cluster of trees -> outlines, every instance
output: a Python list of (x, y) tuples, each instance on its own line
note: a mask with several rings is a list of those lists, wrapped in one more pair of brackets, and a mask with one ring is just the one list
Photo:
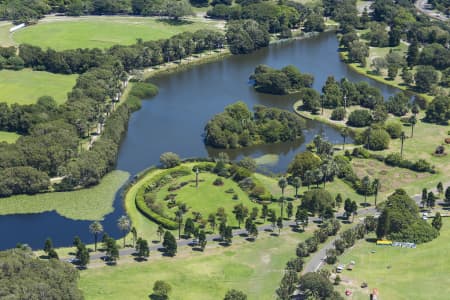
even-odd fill
[(224, 3), (215, 0), (212, 4), (216, 4), (206, 14), (212, 18), (217, 18), (229, 20), (251, 19), (256, 21), (269, 31), (271, 33), (282, 33), (283, 36), (290, 36), (290, 29), (294, 28), (298, 28), (304, 17), (305, 12), (302, 6), (298, 6), (287, 3), (278, 3), (266, 1), (240, 1), (235, 5), (231, 6), (231, 1)]
[(24, 68), (24, 62), (21, 58), (17, 56), (16, 49), (13, 45), (9, 47), (0, 47), (0, 70), (5, 69), (20, 70)]
[(281, 280), (280, 285), (276, 291), (277, 299), (290, 299), (295, 290), (299, 289), (306, 295), (313, 295), (318, 296), (322, 299), (342, 299), (339, 293), (335, 292), (328, 276), (321, 272), (313, 273), (307, 273), (300, 277), (299, 273), (303, 270), (304, 258), (317, 251), (319, 243), (323, 243), (329, 238), (327, 237), (336, 235), (340, 228), (340, 223), (335, 219), (331, 219), (320, 226), (322, 227), (314, 231), (313, 236), (298, 244), (296, 251), (296, 257), (288, 261), (286, 265), (284, 275)]
[(386, 204), (379, 218), (376, 232), (378, 238), (382, 238), (386, 237), (392, 240), (419, 243), (424, 243), (432, 240), (439, 235), (438, 231), (420, 217), (417, 205), (407, 194), (404, 190), (398, 189), (393, 194), (388, 197)]
[(0, 259), (2, 267), (0, 271), (0, 298), (5, 299), (62, 299), (79, 300), (83, 299), (83, 293), (78, 289), (77, 284), (79, 277), (78, 271), (69, 264), (61, 262), (57, 259), (43, 260), (36, 258), (30, 250), (25, 247), (19, 249), (13, 249), (0, 252)]
[(310, 74), (302, 74), (294, 65), (289, 65), (279, 70), (277, 70), (265, 65), (258, 65), (255, 69), (254, 73), (249, 78), (254, 81), (254, 88), (258, 91), (263, 93), (278, 94), (280, 95), (298, 91), (303, 88), (311, 88), (313, 83), (314, 77)]
[(227, 24), (226, 37), (229, 48), (232, 54), (246, 54), (258, 49), (264, 47), (268, 46), (270, 41), (270, 37), (269, 33), (266, 28), (255, 21), (255, 20), (250, 19), (246, 20), (241, 20), (231, 21)]
[[(38, 47), (27, 45), (19, 46), (19, 56), (26, 67), (60, 73), (81, 73), (73, 90), (69, 93), (67, 102), (59, 107), (51, 97), (41, 97), (36, 104), (22, 105), (1, 103), (0, 129), (19, 133), (23, 135), (14, 145), (4, 144), (0, 145), (2, 149), (0, 157), (0, 178), (4, 178), (0, 187), (0, 196), (23, 193), (34, 193), (47, 190), (49, 186), (49, 177), (62, 176), (64, 181), (54, 187), (59, 190), (69, 190), (79, 186), (90, 186), (98, 183), (102, 176), (111, 170), (115, 164), (119, 144), (126, 129), (130, 113), (140, 108), (139, 98), (150, 97), (157, 93), (157, 88), (151, 84), (137, 83), (131, 91), (126, 103), (115, 109), (116, 104), (128, 82), (127, 71), (185, 57), (194, 53), (223, 46), (225, 39), (224, 35), (215, 31), (201, 30), (196, 32), (178, 35), (166, 40), (147, 42), (140, 41), (132, 46), (115, 46), (105, 51), (97, 49), (79, 49), (58, 52), (50, 49), (44, 51)], [(89, 137), (93, 126), (98, 133), (102, 133), (101, 138), (89, 146), (91, 151), (82, 151), (82, 138)]]
[(257, 144), (274, 143), (278, 142), (291, 141), (302, 137), (303, 120), (293, 113), (275, 108), (271, 108), (260, 105), (254, 107), (255, 113), (253, 115), (244, 102), (239, 101), (226, 107), (224, 112), (216, 115), (205, 125), (205, 143), (216, 148), (233, 148), (246, 147)]
[(36, 0), (32, 1), (22, 0), (5, 0), (0, 3), (0, 18), (5, 19), (12, 20), (16, 23), (32, 23), (46, 14), (53, 13), (64, 13), (70, 16), (78, 16), (87, 14), (102, 15), (129, 14), (147, 16), (165, 16), (176, 19), (193, 13), (190, 3), (186, 0), (159, 0), (155, 1), (143, 0)]

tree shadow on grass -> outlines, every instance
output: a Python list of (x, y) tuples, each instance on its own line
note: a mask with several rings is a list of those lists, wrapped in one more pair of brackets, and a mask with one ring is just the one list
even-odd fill
[(40, 255), (39, 258), (42, 259), (49, 259), (51, 258), (47, 255)]
[(152, 240), (153, 245), (154, 244), (157, 244), (161, 242), (158, 240)]
[(376, 243), (377, 239), (375, 238), (366, 238), (365, 241), (371, 243)]
[(372, 206), (371, 205), (371, 204), (367, 202), (360, 202), (359, 205), (364, 208)]
[(133, 259), (137, 262), (144, 262), (148, 261), (148, 259), (144, 257), (136, 257)]
[(156, 22), (163, 23), (168, 25), (175, 26), (189, 25), (194, 23), (194, 22), (189, 20), (183, 19), (177, 19), (163, 18), (159, 18), (161, 19), (157, 19)]
[(166, 296), (162, 296), (154, 294), (150, 294), (152, 295), (149, 295), (149, 299), (152, 300), (166, 300), (169, 298)]

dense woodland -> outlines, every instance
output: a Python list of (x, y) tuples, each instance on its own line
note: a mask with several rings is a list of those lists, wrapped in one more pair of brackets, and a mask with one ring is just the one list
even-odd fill
[(205, 127), (205, 143), (216, 148), (232, 148), (247, 147), (252, 145), (291, 141), (302, 137), (302, 130), (304, 126), (304, 122), (300, 117), (293, 113), (275, 108), (271, 108), (260, 105), (255, 105), (253, 115), (244, 102), (237, 102), (226, 107), (224, 112), (216, 115), (209, 121)]
[(21, 247), (25, 249), (14, 249), (0, 252), (0, 299), (56, 299), (79, 300), (84, 299), (82, 292), (77, 288), (77, 282), (79, 277), (78, 270), (71, 265), (60, 261), (58, 259), (42, 260), (38, 258), (26, 247)]
[[(50, 177), (61, 176), (65, 179), (54, 187), (58, 190), (65, 190), (97, 184), (103, 176), (114, 168), (120, 142), (123, 135), (126, 131), (130, 113), (139, 108), (139, 98), (150, 97), (157, 93), (157, 88), (136, 85), (125, 103), (118, 105), (118, 100), (126, 84), (129, 71), (135, 68), (143, 68), (182, 58), (192, 54), (223, 47), (225, 36), (217, 31), (200, 30), (194, 33), (184, 33), (165, 40), (146, 42), (140, 41), (130, 46), (115, 46), (104, 51), (97, 49), (78, 49), (57, 52), (51, 49), (43, 50), (36, 46), (20, 45), (18, 57), (25, 67), (64, 74), (81, 73), (65, 104), (58, 107), (52, 97), (42, 97), (36, 104), (24, 105), (0, 103), (0, 130), (17, 132), (23, 135), (15, 144), (0, 143), (0, 191), (0, 196), (7, 196), (20, 193), (34, 193), (48, 190)], [(94, 143), (89, 151), (84, 151), (83, 146), (92, 131), (98, 131), (97, 126), (104, 128), (101, 138)]]

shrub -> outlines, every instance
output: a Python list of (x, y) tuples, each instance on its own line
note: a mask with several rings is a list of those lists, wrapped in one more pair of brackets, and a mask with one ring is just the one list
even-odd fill
[(330, 118), (332, 119), (330, 120), (343, 121), (346, 116), (346, 111), (344, 107), (339, 107), (333, 110)]
[(234, 194), (232, 198), (234, 200), (238, 200), (239, 198), (237, 194)]
[(388, 122), (385, 127), (386, 131), (387, 131), (391, 138), (395, 139), (400, 137), (402, 130), (402, 124), (398, 122), (394, 121), (390, 121), (392, 122)]
[(385, 159), (385, 163), (388, 165), (393, 166), (399, 166), (402, 159), (399, 153), (391, 153), (393, 154), (388, 154)]
[(309, 191), (305, 192), (301, 206), (306, 209), (313, 214), (321, 211), (327, 207), (333, 207), (334, 205), (334, 200), (331, 195), (327, 190), (321, 189), (314, 189)]
[(134, 83), (132, 88), (130, 92), (130, 95), (138, 98), (141, 99), (153, 97), (157, 95), (159, 91), (157, 86), (150, 83), (141, 82), (137, 82), (135, 83)]
[(348, 118), (347, 124), (350, 126), (358, 127), (362, 127), (369, 126), (372, 122), (373, 121), (372, 116), (368, 110), (362, 109), (361, 109), (351, 112)]
[(220, 178), (216, 178), (213, 183), (213, 185), (218, 186), (222, 186), (224, 184), (223, 180), (219, 177)]
[(172, 168), (179, 165), (181, 162), (180, 158), (176, 153), (170, 152), (166, 152), (160, 155), (160, 161), (164, 168)]

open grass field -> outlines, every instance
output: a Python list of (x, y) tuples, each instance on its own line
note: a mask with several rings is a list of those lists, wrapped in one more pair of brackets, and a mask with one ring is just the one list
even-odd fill
[(5, 47), (12, 46), (14, 45), (14, 41), (13, 41), (11, 36), (9, 32), (9, 29), (13, 26), (10, 22), (4, 21), (0, 21), (0, 46)]
[[(373, 242), (360, 241), (338, 259), (345, 264), (353, 260), (357, 263), (352, 271), (345, 271), (340, 275), (342, 282), (338, 289), (343, 293), (347, 288), (353, 291), (353, 296), (345, 299), (368, 299), (368, 293), (374, 288), (379, 288), (379, 299), (447, 299), (450, 292), (450, 279), (447, 275), (450, 271), (450, 242), (450, 223), (445, 219), (440, 236), (431, 242), (420, 245), (415, 249), (385, 246), (376, 246)], [(368, 283), (368, 288), (364, 289), (359, 287), (364, 280)]]
[(64, 75), (38, 71), (33, 71), (29, 69), (24, 69), (20, 71), (4, 70), (0, 70), (0, 80), (2, 87), (0, 93), (0, 102), (6, 102), (10, 104), (16, 103), (21, 104), (31, 104), (36, 102), (39, 97), (44, 96), (52, 96), (58, 104), (63, 104), (67, 99), (67, 93), (70, 92), (76, 81), (78, 75)]
[(227, 290), (232, 288), (241, 290), (247, 294), (249, 299), (274, 299), (276, 290), (282, 277), (284, 268), (287, 261), (295, 256), (295, 246), (302, 240), (309, 236), (309, 231), (300, 234), (295, 232), (285, 231), (278, 237), (274, 237), (264, 231), (255, 242), (248, 242), (240, 238), (235, 238), (231, 247), (218, 246), (215, 242), (208, 245), (204, 253), (192, 250), (188, 247), (183, 247), (178, 255), (173, 258), (163, 257), (159, 254), (151, 253), (149, 261), (141, 263), (125, 263), (121, 266), (122, 260), (117, 267), (109, 267), (91, 268), (81, 272), (81, 277), (79, 285), (87, 299), (130, 299), (147, 299), (152, 292), (153, 283), (157, 280), (167, 281), (173, 287), (169, 298), (176, 300), (195, 299), (199, 300), (208, 299), (223, 299)]
[(102, 220), (104, 216), (113, 211), (113, 203), (116, 193), (129, 177), (128, 173), (121, 171), (113, 171), (104, 177), (100, 184), (91, 188), (68, 192), (57, 192), (32, 195), (19, 195), (0, 199), (0, 215), (37, 213), (55, 210), (59, 214), (65, 217), (76, 220)]
[(39, 24), (22, 29), (13, 34), (13, 38), (16, 43), (26, 43), (39, 46), (43, 48), (52, 48), (56, 50), (60, 50), (80, 48), (108, 48), (116, 44), (129, 45), (135, 43), (139, 37), (145, 41), (167, 38), (176, 34), (187, 31), (193, 31), (204, 28), (213, 28), (216, 26), (206, 21), (182, 21), (175, 24), (163, 19), (159, 20), (154, 18), (110, 16), (89, 16), (80, 18), (59, 17), (47, 18), (40, 22)]
[[(164, 200), (167, 195), (172, 194), (176, 194), (175, 202), (181, 201), (191, 207), (190, 211), (200, 212), (203, 216), (207, 217), (211, 213), (215, 213), (219, 207), (223, 207), (229, 215), (229, 220), (232, 225), (236, 225), (234, 218), (231, 214), (235, 205), (242, 203), (251, 210), (252, 207), (259, 207), (261, 206), (251, 201), (248, 196), (243, 190), (239, 188), (238, 184), (230, 179), (226, 178), (221, 178), (224, 184), (221, 186), (215, 186), (213, 183), (218, 176), (211, 173), (199, 173), (199, 187), (196, 189), (195, 182), (191, 182), (178, 190), (172, 191), (168, 191), (168, 187), (173, 184), (195, 180), (195, 174), (193, 174), (177, 178), (174, 183), (165, 186), (157, 192), (157, 201), (165, 206), (167, 204)], [(164, 212), (172, 218), (175, 218), (176, 207), (170, 209), (166, 208)], [(237, 195), (238, 199), (232, 200), (233, 195)], [(233, 190), (233, 193), (227, 193), (226, 190)]]
[(0, 143), (3, 142), (9, 143), (11, 144), (16, 142), (16, 140), (21, 136), (13, 132), (0, 131)]

